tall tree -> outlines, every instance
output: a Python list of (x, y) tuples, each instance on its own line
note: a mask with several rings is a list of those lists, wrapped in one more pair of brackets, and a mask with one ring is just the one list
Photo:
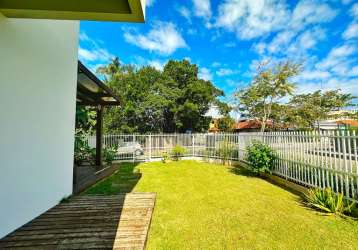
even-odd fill
[(272, 114), (273, 106), (278, 103), (281, 98), (291, 95), (294, 89), (294, 85), (289, 79), (299, 74), (302, 65), (288, 61), (284, 63), (279, 63), (271, 67), (267, 67), (265, 64), (261, 64), (258, 68), (257, 72), (250, 85), (246, 88), (235, 93), (235, 96), (238, 102), (238, 109), (243, 112), (247, 113), (250, 117), (258, 119), (262, 123), (261, 131), (265, 131), (267, 121), (271, 118)]
[(221, 117), (217, 119), (217, 125), (219, 130), (225, 132), (229, 132), (233, 131), (234, 123), (235, 125), (235, 121), (230, 115), (231, 110), (232, 112), (232, 107), (227, 104), (228, 103), (219, 102), (217, 103), (216, 104), (219, 112), (221, 116)]
[(319, 127), (319, 121), (330, 118), (335, 118), (329, 113), (332, 111), (336, 111), (348, 106), (353, 106), (352, 101), (355, 97), (350, 94), (343, 93), (339, 90), (334, 90), (323, 92), (319, 90), (312, 93), (305, 94), (301, 94), (293, 96), (288, 104), (291, 110), (291, 120), (296, 126), (301, 127), (307, 127), (314, 128), (317, 124)]
[(205, 115), (211, 103), (218, 102), (217, 97), (223, 95), (223, 92), (215, 87), (210, 81), (199, 79), (198, 74), (198, 67), (186, 60), (178, 61), (170, 60), (164, 67), (163, 71), (159, 71), (152, 67), (147, 66), (138, 69), (127, 65), (121, 65), (117, 58), (108, 65), (99, 69), (98, 72), (104, 75), (106, 83), (120, 96), (122, 105), (120, 108), (116, 107), (109, 108), (104, 118), (105, 130), (112, 132), (123, 132), (130, 133), (137, 132), (141, 133), (154, 132), (184, 132), (188, 130), (200, 132), (207, 129), (210, 119)]

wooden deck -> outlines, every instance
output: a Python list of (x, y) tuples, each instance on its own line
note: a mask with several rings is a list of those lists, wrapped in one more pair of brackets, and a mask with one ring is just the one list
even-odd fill
[(90, 195), (73, 197), (69, 202), (60, 204), (49, 210), (22, 227), (0, 240), (0, 249), (8, 248), (9, 249), (124, 249), (144, 249), (155, 203), (156, 193), (129, 193), (112, 196), (97, 196)]

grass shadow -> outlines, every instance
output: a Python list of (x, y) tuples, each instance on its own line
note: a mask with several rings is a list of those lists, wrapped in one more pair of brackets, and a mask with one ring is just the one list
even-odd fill
[(298, 196), (297, 200), (299, 201), (304, 199), (304, 194), (300, 191), (297, 190), (292, 187), (287, 186), (283, 184), (271, 179), (266, 176), (260, 176), (260, 178), (272, 184), (281, 188), (293, 194)]
[(229, 169), (229, 171), (234, 174), (243, 176), (251, 178), (259, 178), (268, 182), (271, 184), (281, 188), (297, 196), (296, 200), (299, 204), (303, 204), (304, 198), (304, 194), (301, 192), (283, 184), (271, 179), (265, 174), (256, 173), (245, 167), (238, 165), (233, 167)]
[(235, 174), (235, 175), (239, 175), (247, 177), (251, 177), (256, 178), (260, 177), (260, 175), (246, 168), (239, 165), (236, 165), (229, 168), (229, 172)]
[(127, 162), (129, 163), (121, 163), (118, 168), (113, 174), (87, 189), (83, 194), (95, 194), (112, 195), (120, 193), (127, 193), (131, 192), (139, 181), (142, 175), (136, 167), (140, 163)]

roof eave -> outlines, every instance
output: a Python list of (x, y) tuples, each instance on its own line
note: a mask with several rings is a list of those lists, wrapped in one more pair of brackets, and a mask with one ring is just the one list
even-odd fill
[[(68, 6), (68, 1), (58, 0), (51, 0), (50, 5), (48, 0), (25, 1), (21, 0), (2, 0), (0, 3), (0, 13), (9, 18), (21, 18), (44, 19), (73, 20), (83, 20), (106, 21), (129, 22), (145, 22), (145, 0), (127, 0), (127, 2), (119, 2), (120, 0), (101, 0), (104, 4), (109, 3), (109, 7), (118, 1), (117, 9), (111, 12), (111, 7), (105, 8), (101, 11), (89, 5), (96, 3), (95, 1), (76, 0), (72, 0), (71, 6)], [(78, 2), (76, 8), (72, 8), (74, 2)], [(28, 4), (25, 7), (24, 3)]]

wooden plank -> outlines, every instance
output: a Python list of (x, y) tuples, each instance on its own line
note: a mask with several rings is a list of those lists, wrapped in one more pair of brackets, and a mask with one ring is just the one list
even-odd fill
[(0, 240), (0, 249), (79, 249), (144, 249), (155, 203), (155, 193), (131, 193), (112, 196), (80, 196), (72, 198), (69, 203), (63, 203), (56, 206), (45, 213), (4, 238)]

